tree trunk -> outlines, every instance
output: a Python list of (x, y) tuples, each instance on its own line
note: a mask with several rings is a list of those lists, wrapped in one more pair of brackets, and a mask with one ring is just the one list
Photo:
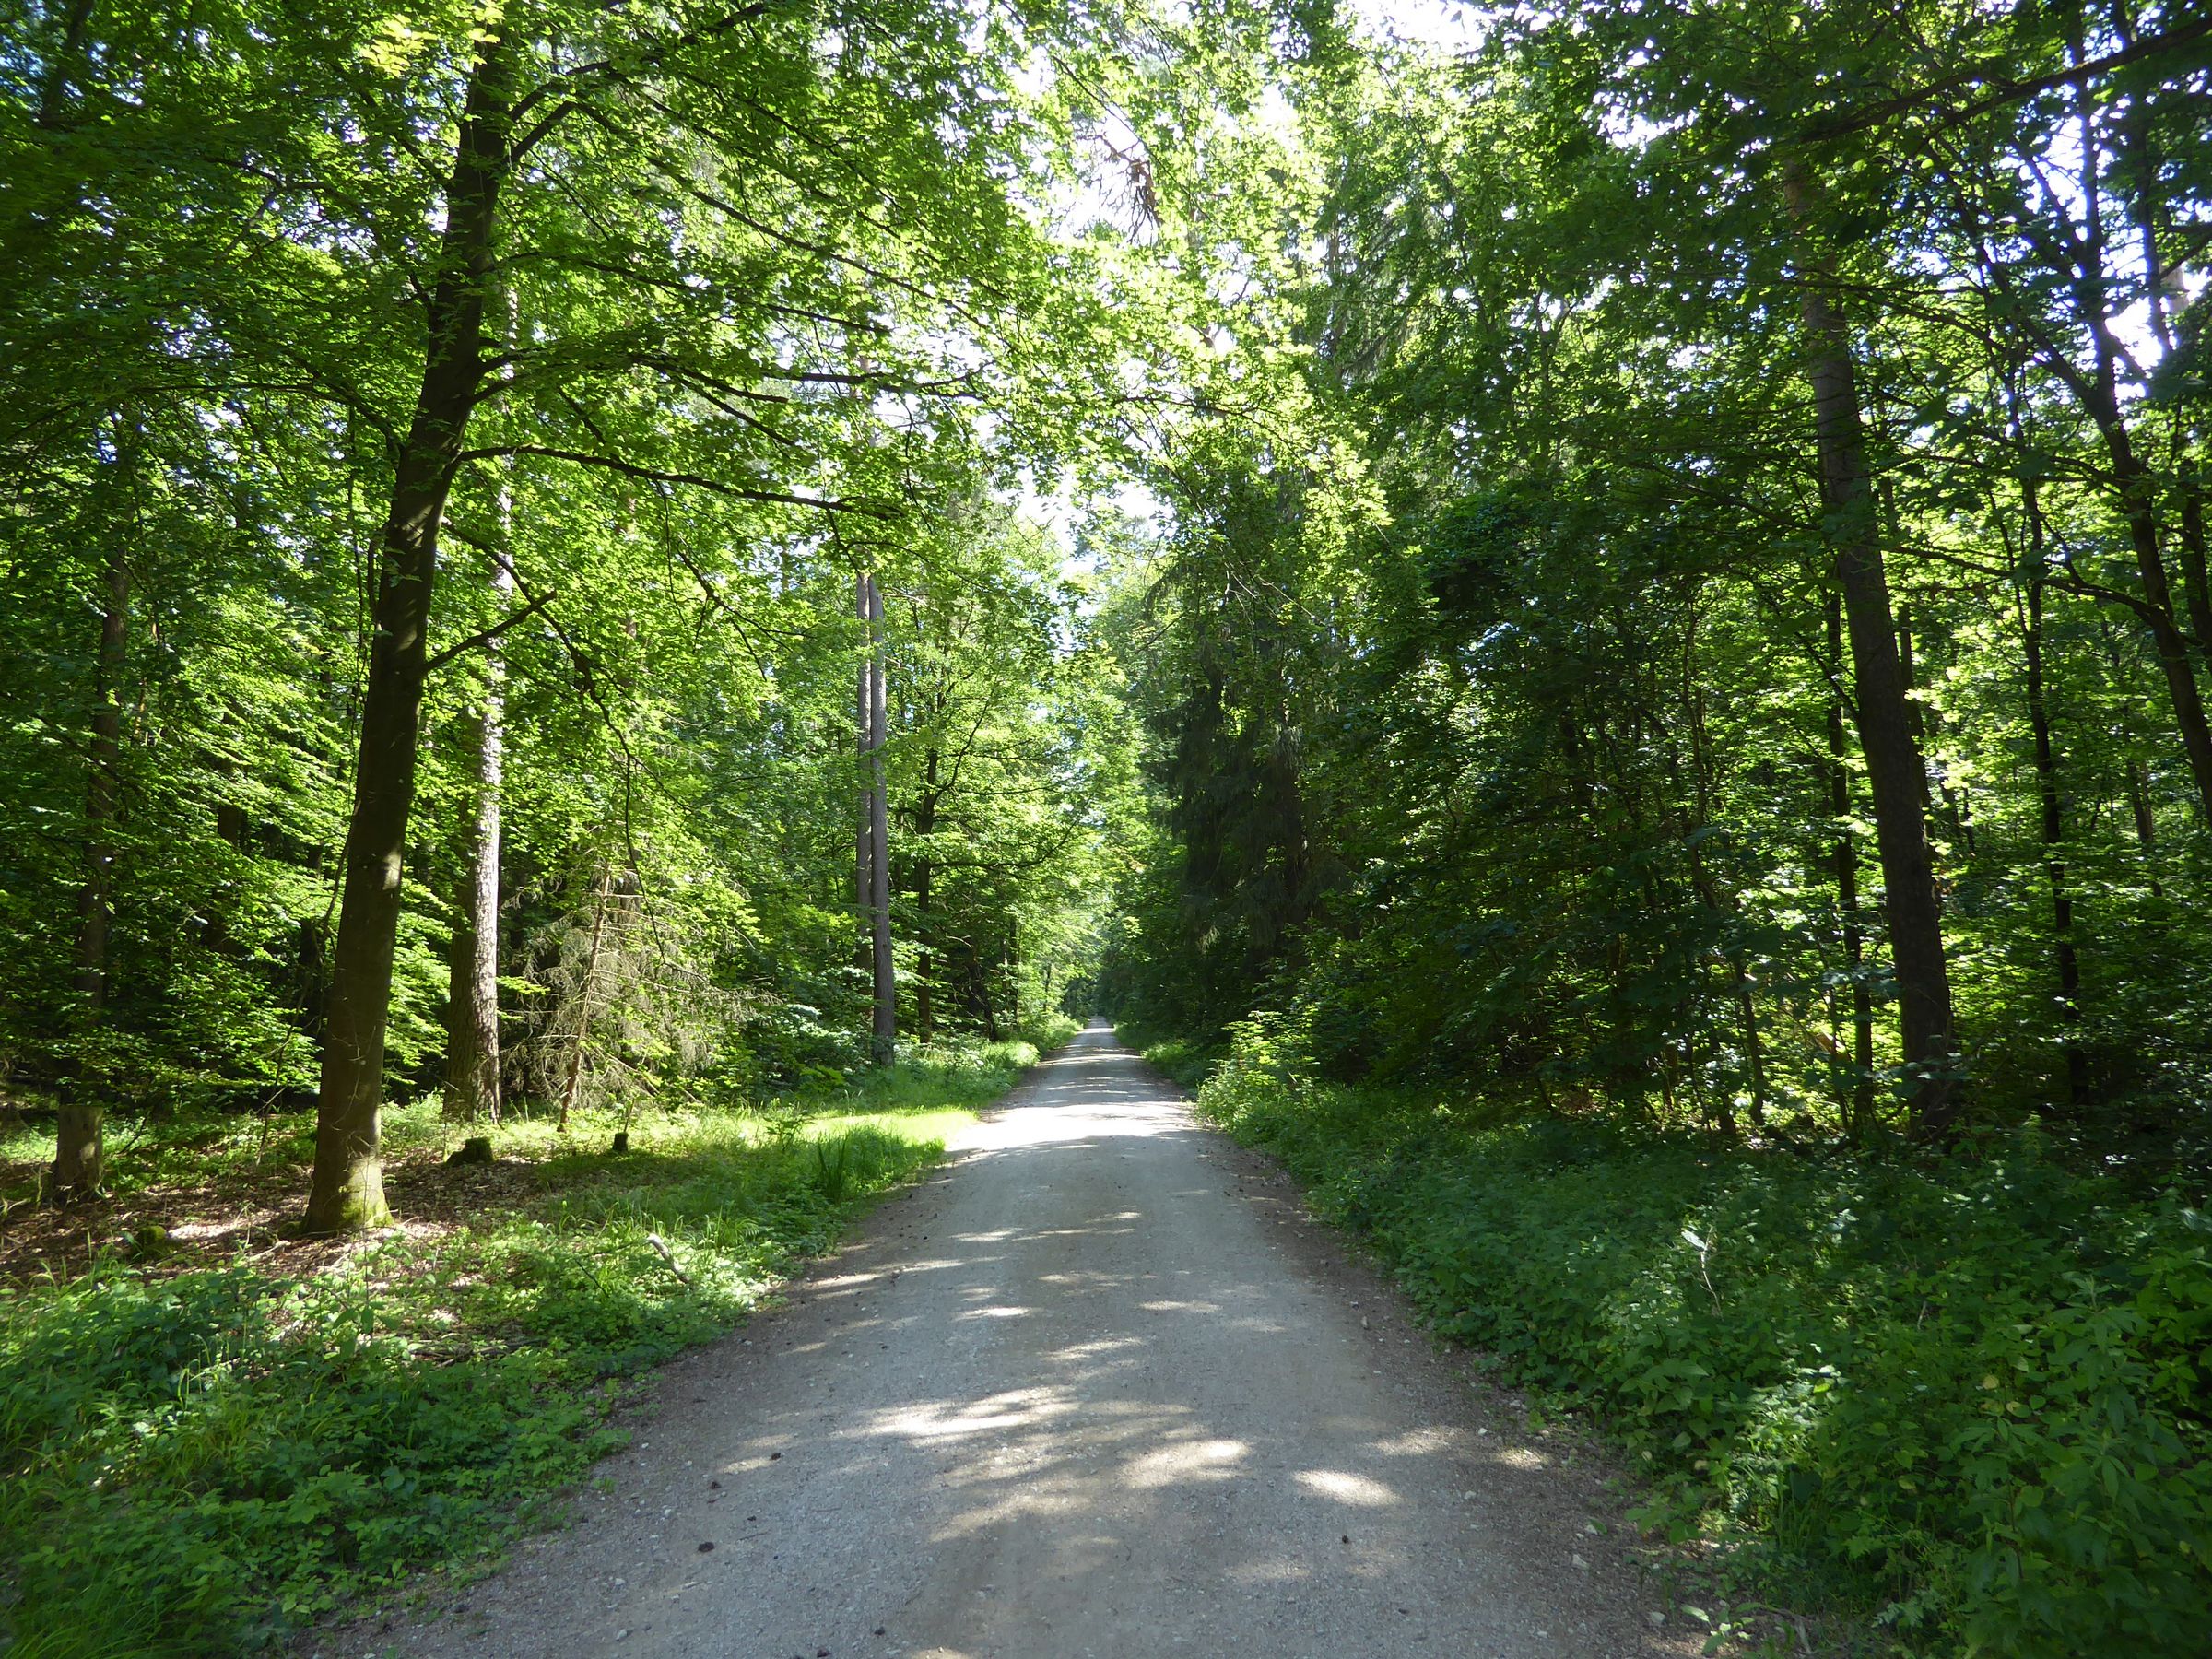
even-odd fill
[(558, 1116), (557, 1130), (565, 1133), (571, 1114), (580, 1101), (586, 1051), (593, 1018), (592, 999), (597, 977), (613, 885), (611, 865), (605, 867), (595, 893), (594, 920), (582, 983), (579, 990), (577, 1021)]
[(873, 998), (872, 1051), (877, 1064), (888, 1064), (896, 1050), (896, 986), (890, 919), (889, 866), (888, 801), (882, 751), (888, 740), (888, 678), (882, 654), (883, 608), (880, 592), (872, 576), (865, 578), (870, 638), (869, 762), (870, 907), (872, 937)]
[(2181, 530), (2180, 544), (2184, 597), (2195, 646), (2207, 662), (2212, 664), (2212, 573), (2208, 573), (2203, 489), (2198, 462), (2194, 459), (2184, 462), (2181, 471)]
[[(2139, 758), (2131, 755), (2123, 761), (2123, 782), (2134, 831), (2150, 894), (2155, 899), (2163, 897), (2162, 882), (2159, 873), (2159, 840), (2147, 765)], [(2129, 680), (2128, 666), (2107, 608), (2097, 612), (2099, 640), (2113, 683), (2125, 686)], [(2124, 704), (2131, 725), (2139, 709), (2132, 694)]]
[[(496, 1127), (501, 1113), (501, 1062), (498, 977), (502, 828), (504, 650), (496, 638), (486, 646), (484, 700), (470, 727), (475, 812), (464, 833), (463, 876), (450, 959), (447, 1069), (443, 1113), (449, 1121), (467, 1123), (483, 1117)], [(497, 611), (511, 605), (516, 580), (512, 563), (512, 493), (511, 481), (502, 477), (497, 497), (498, 544), (492, 557), (492, 587)], [(511, 347), (516, 334), (517, 308), (513, 290), (505, 293), (505, 339)]]
[[(872, 753), (874, 658), (871, 641), (856, 670), (855, 743), (859, 785), (854, 870), (855, 961), (859, 967), (873, 969), (872, 893), (874, 861), (873, 791), (870, 770)], [(855, 577), (855, 614), (865, 634), (869, 634), (871, 577), (864, 572)]]
[[(500, 1116), (500, 1040), (498, 1000), (500, 877), (501, 858), (503, 759), (503, 669), (495, 645), (490, 655), (484, 702), (471, 732), (476, 774), (476, 808), (467, 837), (464, 876), (451, 951), (445, 1117), (461, 1123), (485, 1117), (496, 1125)], [(512, 589), (512, 573), (501, 565), (494, 582), (503, 594)]]
[(428, 343), (411, 429), (397, 454), (393, 494), (382, 537), (373, 625), (328, 1007), (313, 1171), (304, 1230), (321, 1235), (381, 1225), (391, 1216), (382, 1191), (380, 1147), (384, 1044), (409, 815), (413, 800), (439, 525), (462, 453), (469, 415), (484, 373), (484, 332), (499, 194), (509, 168), (512, 56), (507, 37), (496, 31), (483, 41), (472, 69), (446, 206), (438, 274), (427, 307)]
[(2125, 782), (2133, 826), (2147, 874), (2148, 889), (2154, 899), (2163, 897), (2162, 882), (2158, 872), (2156, 824), (2150, 796), (2147, 769), (2141, 760), (2130, 758), (2125, 766)]
[(2074, 932), (2073, 905), (2065, 854), (2065, 820), (2047, 704), (2043, 653), (2043, 608), (2045, 580), (2041, 553), (2042, 525), (2034, 486), (2028, 482), (2022, 489), (2030, 547), (2024, 635), (2027, 677), (2026, 691), (2041, 807), (2041, 834), (2053, 911), (2053, 935), (2069, 1104), (2078, 1111), (2089, 1095), (2086, 1056), (2080, 1042), (2080, 978)]
[[(914, 986), (917, 1037), (924, 1046), (935, 1039), (935, 1019), (933, 978), (937, 963), (932, 947), (934, 862), (925, 853), (914, 863), (914, 933), (920, 950)], [(940, 757), (934, 747), (924, 755), (923, 786), (912, 821), (917, 842), (926, 850), (935, 829)]]
[(2175, 619), (2172, 592), (2160, 547), (2155, 507), (2155, 482), (2135, 453), (2115, 407), (2109, 419), (2100, 418), (2121, 491), (2123, 510), (2147, 604), (2141, 617), (2149, 628), (2167, 684), (2176, 726), (2206, 822), (2212, 826), (2212, 732), (2191, 658), (2189, 638)]
[(1912, 608), (1909, 603), (1896, 606), (1896, 632), (1899, 665), (1910, 735), (1922, 761), (1919, 778), (1921, 808), (1924, 818), (1931, 806), (1926, 767), (1926, 715), (1924, 707), (1914, 694), (1917, 688)]
[[(1907, 1091), (1914, 1134), (1936, 1138), (1949, 1132), (1958, 1112), (1957, 1055), (1950, 990), (1923, 796), (1924, 761), (1913, 740), (1865, 454), (1864, 426), (1845, 320), (1829, 297), (1824, 266), (1809, 252), (1800, 281), (1802, 314), (1808, 345), (1807, 376), (1815, 402), (1823, 507), (1836, 558), (1852, 653), (1857, 723), (1870, 782), (1895, 972), (1899, 986)], [(1795, 163), (1785, 170), (1785, 191), (1802, 247), (1811, 249), (1809, 188)]]
[[(112, 902), (111, 879), (114, 853), (109, 830), (118, 805), (121, 716), (119, 688), (127, 641), (129, 582), (120, 547), (112, 543), (104, 563), (104, 600), (95, 674), (85, 815), (85, 870), (79, 892), (77, 938), (71, 982), (79, 1042), (96, 1041), (106, 1003)], [(56, 1150), (50, 1179), (50, 1192), (58, 1202), (90, 1196), (100, 1191), (104, 1176), (103, 1081), (100, 1066), (80, 1051), (68, 1067), (59, 1104)]]
[[(2167, 684), (2174, 720), (2206, 823), (2212, 828), (2212, 737), (2186, 632), (2180, 627), (2159, 533), (2158, 481), (2136, 450), (2119, 392), (2120, 345), (2112, 326), (2102, 203), (2107, 182), (2098, 178), (2102, 145), (2098, 115), (2086, 82), (2076, 84), (2074, 112), (2088, 187), (2081, 194), (2082, 227), (2069, 252), (2076, 267), (2068, 284), (2095, 353), (2094, 374), (2075, 388), (2104, 441), (2142, 588), (2141, 620), (2149, 628)], [(2124, 150), (2108, 174), (2110, 186), (2136, 186), (2127, 197), (2132, 215), (2146, 240), (2146, 276), (2155, 287), (2159, 265), (2155, 231), (2158, 210), (2157, 161), (2138, 104), (2113, 130)], [(2075, 63), (2086, 60), (2082, 17), (2075, 14), (2070, 46)], [(2149, 307), (2154, 332), (2165, 331), (2161, 297), (2153, 292)]]
[(990, 999), (987, 981), (978, 951), (971, 941), (967, 951), (971, 1009), (981, 1020), (987, 1041), (996, 1042), (1001, 1040), (1001, 1030)]
[(1828, 705), (1828, 731), (1830, 812), (1837, 826), (1833, 859), (1845, 963), (1853, 1008), (1852, 1083), (1848, 1098), (1847, 1131), (1855, 1137), (1872, 1124), (1874, 1110), (1873, 998), (1865, 972), (1865, 945), (1858, 890), (1858, 853), (1850, 824), (1851, 808), (1842, 677), (1844, 655), (1841, 594), (1830, 590), (1825, 605), (1831, 690)]
[[(1702, 830), (1712, 823), (1715, 771), (1706, 716), (1706, 696), (1694, 669), (1698, 618), (1693, 612), (1686, 633), (1682, 659), (1680, 694), (1690, 747), (1696, 830)], [(1728, 946), (1727, 960), (1737, 1008), (1751, 1089), (1748, 1104), (1754, 1125), (1765, 1130), (1768, 1090), (1763, 1046), (1746, 947), (1739, 936)], [(1733, 933), (1740, 917), (1734, 892), (1724, 893), (1712, 878), (1700, 847), (1701, 835), (1685, 837), (1689, 846), (1692, 881), (1701, 903), (1717, 916), (1726, 917), (1725, 929)], [(1731, 1137), (1735, 1134), (1733, 1103), (1724, 1091), (1717, 1127)], [(1620, 967), (1617, 961), (1612, 969), (1618, 985)], [(1619, 952), (1620, 939), (1616, 935), (1614, 952)]]

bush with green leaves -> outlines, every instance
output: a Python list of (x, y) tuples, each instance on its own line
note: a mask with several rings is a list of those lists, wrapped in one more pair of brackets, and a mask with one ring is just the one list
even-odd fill
[(1805, 1590), (1825, 1582), (1921, 1649), (2061, 1659), (2083, 1653), (2198, 1654), (2212, 1623), (2212, 1222), (2179, 1191), (2144, 1192), (2065, 1167), (2030, 1133), (1991, 1142), (1973, 1159), (1743, 1147), (1594, 1121), (1517, 1122), (1497, 1106), (1316, 1084), (1249, 1028), (1199, 1098), (1207, 1117), (1286, 1159), (1324, 1214), (1371, 1239), (1440, 1335), (1477, 1348), (1496, 1375), (1554, 1406), (1587, 1410), (1648, 1477), (1641, 1519), (1680, 1538), (1704, 1533), (1736, 1546), (1746, 1566)]

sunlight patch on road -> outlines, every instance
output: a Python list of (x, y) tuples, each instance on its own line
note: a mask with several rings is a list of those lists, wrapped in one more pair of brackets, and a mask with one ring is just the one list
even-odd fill
[(1395, 1506), (1399, 1501), (1398, 1495), (1389, 1487), (1368, 1477), (1339, 1470), (1321, 1469), (1298, 1472), (1293, 1478), (1307, 1490), (1346, 1505), (1361, 1508), (1381, 1508)]
[(1065, 1146), (1069, 1143), (1097, 1140), (1145, 1139), (1190, 1134), (1192, 1122), (1179, 1102), (1114, 1100), (1093, 1107), (1076, 1100), (1053, 1105), (1050, 1088), (1039, 1104), (1010, 1109), (961, 1129), (951, 1145), (956, 1152), (970, 1156), (993, 1152)]
[(1035, 1424), (1075, 1408), (1054, 1390), (1041, 1387), (1011, 1391), (973, 1402), (945, 1401), (930, 1402), (877, 1415), (867, 1432), (922, 1441), (936, 1441)]
[(1144, 1347), (1146, 1339), (1135, 1336), (1102, 1338), (1057, 1349), (1046, 1356), (1050, 1360), (1065, 1363), (1075, 1363), (1100, 1359), (1132, 1348)]
[(1122, 1484), (1138, 1490), (1155, 1489), (1171, 1485), (1226, 1480), (1236, 1475), (1235, 1465), (1248, 1455), (1249, 1448), (1241, 1440), (1218, 1439), (1166, 1445), (1135, 1457), (1123, 1466)]

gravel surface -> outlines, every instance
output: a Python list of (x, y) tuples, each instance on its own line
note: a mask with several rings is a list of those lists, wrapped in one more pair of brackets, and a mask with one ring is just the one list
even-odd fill
[(878, 1212), (859, 1240), (791, 1288), (788, 1306), (662, 1371), (655, 1408), (560, 1532), (524, 1546), (500, 1572), (394, 1621), (324, 1633), (324, 1653), (836, 1659), (1150, 1659), (1157, 1655), (1617, 1655), (1696, 1653), (1698, 1644), (1645, 1594), (1597, 1469), (1565, 1439), (1529, 1435), (1506, 1402), (1419, 1337), (1394, 1293), (1305, 1216), (1274, 1167), (1194, 1123), (1179, 1093), (1094, 1025), (961, 1140), (946, 1170)]

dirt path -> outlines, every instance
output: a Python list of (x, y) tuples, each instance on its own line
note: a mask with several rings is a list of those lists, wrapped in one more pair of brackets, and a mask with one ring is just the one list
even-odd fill
[(1623, 1655), (1697, 1651), (1672, 1628), (1655, 1630), (1623, 1549), (1590, 1528), (1609, 1511), (1594, 1474), (1524, 1434), (1412, 1331), (1393, 1296), (1299, 1215), (1288, 1187), (1259, 1160), (1194, 1124), (1174, 1090), (1095, 1026), (963, 1141), (947, 1171), (879, 1213), (861, 1240), (794, 1288), (791, 1306), (664, 1372), (660, 1412), (603, 1472), (613, 1489), (576, 1500), (577, 1526), (524, 1547), (508, 1570), (410, 1625), (326, 1639), (324, 1652), (522, 1655), (1145, 1659), (1157, 1655)]

